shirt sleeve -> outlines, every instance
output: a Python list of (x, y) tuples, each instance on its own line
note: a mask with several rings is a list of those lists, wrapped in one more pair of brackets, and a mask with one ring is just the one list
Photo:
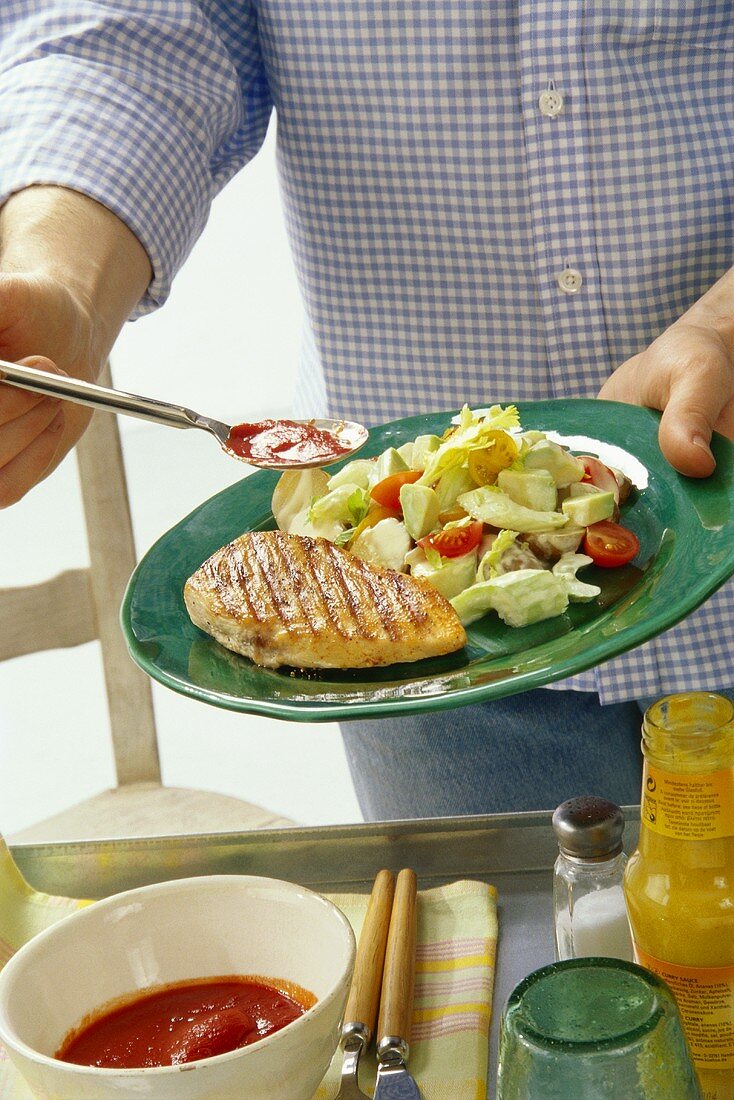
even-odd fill
[(166, 299), (174, 276), (206, 223), (212, 198), (228, 179), (259, 150), (273, 106), (259, 50), (255, 15), (248, 0), (232, 4), (222, 0), (46, 0), (0, 0), (0, 205), (16, 191), (36, 183), (65, 186), (90, 196), (109, 208), (133, 231), (149, 255), (154, 274), (146, 295), (132, 316), (149, 312)]

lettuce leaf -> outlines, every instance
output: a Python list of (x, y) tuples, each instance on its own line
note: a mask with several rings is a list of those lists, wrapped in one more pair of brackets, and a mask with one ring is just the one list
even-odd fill
[(581, 581), (576, 574), (579, 569), (592, 564), (593, 559), (586, 555), (575, 553), (566, 553), (553, 565), (552, 572), (563, 580), (570, 600), (585, 602), (595, 598), (601, 594), (601, 587)]
[(484, 486), (459, 496), (458, 503), (469, 515), (499, 529), (505, 528), (515, 530), (521, 533), (529, 533), (561, 527), (568, 523), (568, 517), (562, 513), (553, 511), (538, 511), (518, 504), (495, 486)]
[[(366, 513), (369, 506), (369, 497), (366, 491), (353, 483), (346, 483), (312, 500), (308, 514), (308, 520), (313, 524), (328, 520), (356, 525)], [(356, 515), (360, 515), (360, 520), (356, 519)]]
[(468, 625), (480, 618), (489, 610), (494, 610), (506, 624), (512, 627), (520, 627), (562, 614), (568, 605), (568, 595), (564, 579), (546, 570), (528, 570), (515, 571), (475, 583), (450, 600), (463, 625)]
[(508, 529), (502, 529), (498, 534), (489, 550), (484, 554), (478, 566), (476, 580), (479, 582), (490, 579), (497, 574), (497, 568), (500, 559), (506, 550), (516, 542), (519, 533)]
[(511, 429), (520, 427), (517, 408), (513, 405), (509, 405), (504, 408), (498, 405), (492, 406), (484, 416), (477, 416), (465, 405), (460, 414), (458, 426), (436, 451), (429, 455), (425, 469), (419, 483), (431, 485), (447, 470), (462, 466), (467, 459), (470, 451), (487, 445), (487, 438), (490, 432), (500, 429)]
[(347, 501), (347, 505), (354, 527), (358, 526), (368, 513), (370, 505), (370, 498), (366, 489), (356, 488)]

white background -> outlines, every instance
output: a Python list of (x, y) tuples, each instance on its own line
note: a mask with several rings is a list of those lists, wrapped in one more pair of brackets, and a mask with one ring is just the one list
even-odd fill
[[(274, 135), (272, 128), (262, 151), (215, 201), (209, 224), (179, 276), (170, 300), (161, 311), (124, 328), (112, 357), (115, 386), (179, 403), (228, 422), (289, 413), (298, 362), (302, 308), (284, 230), (274, 164)], [(239, 796), (309, 825), (361, 820), (336, 725), (290, 723), (227, 712), (185, 698), (153, 684), (164, 780), (169, 785), (198, 787)], [(96, 642), (87, 646), (29, 656), (0, 664), (0, 831), (6, 835), (114, 784), (100, 661)], [(163, 428), (120, 417), (138, 555), (142, 555), (158, 536), (207, 498), (243, 475), (244, 467), (225, 456), (207, 433)], [(35, 583), (64, 569), (86, 564), (87, 554), (74, 457), (69, 456), (55, 474), (11, 509), (0, 512), (0, 587)]]

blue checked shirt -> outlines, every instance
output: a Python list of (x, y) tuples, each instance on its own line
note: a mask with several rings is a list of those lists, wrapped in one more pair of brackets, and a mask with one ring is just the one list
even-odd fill
[[(613, 368), (649, 343), (732, 264), (734, 183), (734, 4), (727, 0), (190, 0), (0, 0), (0, 199), (37, 182), (65, 185), (93, 196), (129, 224), (149, 253), (155, 274), (138, 314), (164, 302), (172, 279), (205, 223), (212, 196), (259, 149), (273, 108), (278, 114), (278, 162), (287, 224), (308, 320), (298, 407), (311, 415), (325, 409), (371, 423), (420, 412), (535, 398), (594, 396)], [(694, 688), (731, 686), (734, 589), (730, 583), (680, 626), (641, 648), (563, 684), (599, 692), (605, 702)]]

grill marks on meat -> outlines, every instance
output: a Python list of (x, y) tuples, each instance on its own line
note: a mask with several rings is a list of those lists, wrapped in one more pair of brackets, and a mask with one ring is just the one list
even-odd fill
[(192, 621), (226, 647), (270, 668), (285, 665), (307, 668), (366, 667), (411, 661), (452, 652), (466, 644), (466, 635), (451, 605), (428, 583), (391, 570), (375, 567), (326, 540), (269, 531), (247, 533), (215, 553), (185, 582), (184, 598)]

